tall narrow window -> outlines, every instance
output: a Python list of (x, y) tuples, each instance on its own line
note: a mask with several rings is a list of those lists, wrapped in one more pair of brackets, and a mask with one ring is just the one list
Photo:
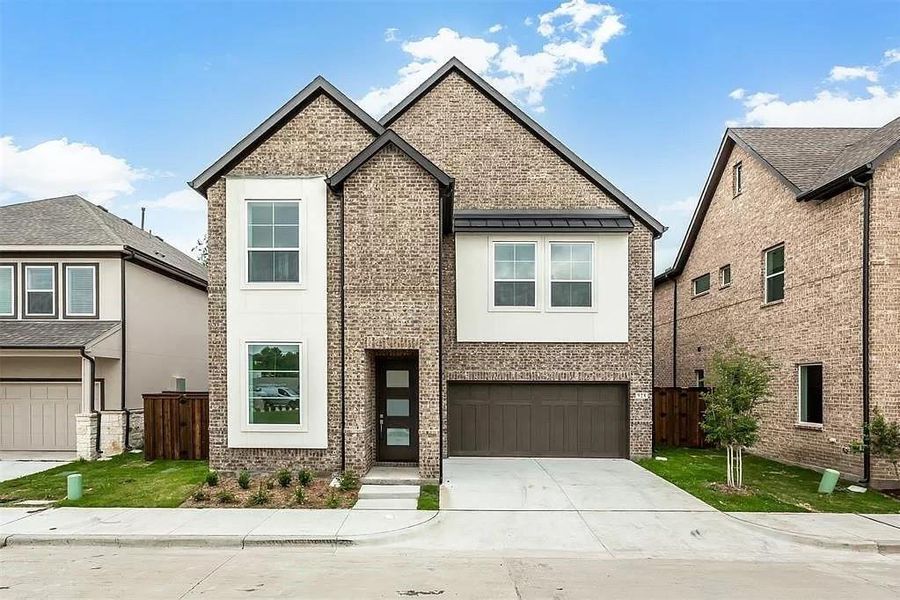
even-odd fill
[(495, 242), (494, 247), (494, 264), (493, 303), (495, 307), (536, 307), (536, 273), (535, 264), (536, 244), (532, 242)]
[(729, 264), (721, 267), (719, 271), (719, 279), (720, 287), (724, 288), (730, 286), (732, 282), (732, 274), (731, 265)]
[(736, 196), (742, 192), (742, 164), (743, 163), (739, 162), (734, 165), (733, 170), (733, 195)]
[(784, 245), (765, 251), (765, 302), (768, 303), (779, 301), (784, 299), (785, 289), (785, 260)]
[(703, 388), (705, 387), (705, 371), (702, 369), (695, 369), (695, 379), (696, 387)]
[(264, 344), (250, 343), (248, 347), (248, 383), (249, 423), (267, 425), (297, 425), (301, 423), (300, 414), (301, 391), (300, 380), (300, 344)]
[(708, 293), (710, 289), (710, 274), (707, 273), (692, 280), (692, 295), (697, 296)]
[(93, 318), (98, 316), (97, 309), (97, 267), (93, 265), (64, 265), (64, 289), (65, 293), (64, 318)]
[(588, 242), (564, 243), (550, 242), (550, 306), (556, 308), (560, 307), (587, 308), (592, 307), (593, 253), (593, 244)]
[(300, 246), (299, 201), (251, 201), (247, 203), (248, 241), (248, 283), (298, 283), (300, 279)]
[(15, 297), (16, 293), (16, 267), (12, 264), (0, 265), (0, 317), (16, 317), (16, 301)]
[(25, 273), (25, 317), (57, 317), (56, 302), (56, 265), (26, 265), (24, 269)]
[(819, 364), (813, 365), (799, 365), (799, 422), (819, 425), (823, 423), (823, 367)]

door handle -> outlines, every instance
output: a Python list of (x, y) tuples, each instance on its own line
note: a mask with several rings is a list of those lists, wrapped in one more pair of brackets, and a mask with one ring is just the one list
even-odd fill
[(379, 438), (383, 441), (385, 441), (384, 416), (383, 413), (379, 415)]

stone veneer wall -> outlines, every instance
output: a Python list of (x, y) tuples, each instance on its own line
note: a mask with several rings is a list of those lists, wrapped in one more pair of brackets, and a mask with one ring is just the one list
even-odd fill
[[(390, 125), (400, 135), (455, 179), (455, 209), (614, 209), (620, 206), (454, 71)], [(508, 381), (630, 381), (630, 451), (633, 458), (651, 453), (652, 433), (652, 233), (638, 221), (629, 239), (629, 342), (616, 344), (540, 343), (457, 343), (455, 323), (455, 244), (451, 235), (444, 238), (444, 399), (447, 381), (499, 380)], [(446, 409), (443, 430), (446, 442)]]

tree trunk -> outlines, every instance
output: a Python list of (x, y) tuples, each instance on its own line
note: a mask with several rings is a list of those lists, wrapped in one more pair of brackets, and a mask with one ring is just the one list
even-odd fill
[(734, 459), (733, 446), (730, 444), (726, 446), (726, 465), (727, 467), (726, 484), (729, 487), (734, 487)]
[(738, 445), (737, 448), (736, 475), (736, 487), (741, 489), (743, 484), (743, 461), (742, 446)]

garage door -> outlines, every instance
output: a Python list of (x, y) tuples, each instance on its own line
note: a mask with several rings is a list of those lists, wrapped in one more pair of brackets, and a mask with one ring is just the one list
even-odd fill
[(0, 450), (34, 450), (43, 451), (75, 449), (75, 415), (79, 412), (81, 403), (80, 383), (22, 383), (0, 382)]
[(536, 456), (559, 457), (628, 457), (628, 423), (627, 386), (618, 384), (485, 383), (450, 383), (448, 396), (449, 454), (457, 456)]

